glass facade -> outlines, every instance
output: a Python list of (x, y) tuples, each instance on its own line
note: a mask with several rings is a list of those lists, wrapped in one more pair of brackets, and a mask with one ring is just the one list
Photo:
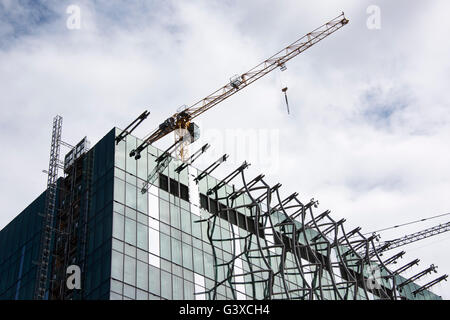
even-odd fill
[[(77, 235), (74, 239), (74, 254), (71, 263), (80, 265), (82, 270), (82, 289), (68, 292), (49, 284), (50, 290), (57, 298), (61, 291), (65, 299), (155, 300), (166, 299), (188, 300), (223, 299), (262, 299), (267, 297), (266, 274), (255, 270), (264, 270), (264, 264), (280, 265), (279, 247), (271, 249), (268, 261), (254, 255), (243, 258), (245, 249), (257, 247), (258, 242), (274, 243), (269, 234), (258, 234), (264, 226), (256, 226), (249, 207), (253, 200), (244, 192), (234, 198), (236, 210), (221, 211), (227, 203), (208, 195), (208, 191), (216, 187), (220, 181), (208, 175), (197, 183), (194, 179), (202, 172), (191, 166), (177, 173), (175, 169), (181, 164), (175, 159), (171, 159), (169, 166), (159, 173), (154, 185), (150, 185), (148, 192), (142, 192), (143, 185), (156, 166), (156, 159), (163, 152), (150, 145), (138, 161), (127, 155), (143, 141), (129, 135), (116, 145), (115, 138), (121, 131), (114, 128), (79, 160), (80, 179), (75, 189), (79, 195), (80, 220), (74, 226)], [(32, 299), (36, 269), (32, 262), (36, 258), (39, 242), (41, 219), (37, 213), (44, 210), (45, 192), (0, 232), (0, 299)], [(287, 287), (290, 293), (289, 298), (299, 299), (304, 297), (302, 289), (315, 281), (314, 265), (309, 256), (325, 260), (338, 261), (338, 256), (348, 251), (345, 247), (334, 249), (326, 254), (320, 254), (320, 243), (313, 253), (306, 250), (299, 253), (306, 271), (303, 275), (288, 272), (273, 277), (272, 294), (276, 299), (288, 298), (284, 292)], [(379, 299), (375, 294), (366, 293), (361, 289), (350, 291), (344, 285), (348, 279), (335, 265), (331, 264), (320, 275), (320, 282), (323, 288), (334, 286), (347, 299)], [(440, 299), (428, 290), (415, 296), (411, 293), (421, 286), (412, 283), (404, 287), (403, 294), (408, 299)], [(320, 234), (309, 228), (297, 241), (307, 243), (320, 238)], [(284, 258), (285, 270), (293, 269), (299, 262), (291, 252), (286, 252)], [(218, 194), (223, 197), (232, 194), (235, 190), (228, 184), (218, 189)], [(339, 299), (335, 291), (323, 289), (321, 299)], [(61, 208), (74, 202), (67, 193), (60, 198)], [(282, 224), (284, 218), (280, 212), (273, 215), (273, 223)], [(211, 226), (204, 222), (212, 217), (215, 223)], [(390, 284), (385, 281), (384, 286), (389, 288)], [(60, 240), (65, 243), (70, 240)]]
[[(78, 263), (84, 261), (84, 271), (82, 268), (83, 284), (84, 289), (73, 299), (108, 299), (110, 287), (111, 263), (112, 231), (113, 219), (112, 212), (113, 208), (114, 186), (114, 146), (115, 130), (113, 129), (90, 150), (88, 155), (83, 160), (83, 176), (86, 176), (89, 166), (87, 162), (91, 159), (91, 167), (89, 174), (92, 178), (81, 180), (82, 189), (85, 193), (89, 193), (88, 202), (88, 207), (81, 209), (86, 209), (87, 215), (87, 226), (86, 230), (79, 229), (79, 241), (76, 249), (83, 247), (83, 232), (86, 232), (86, 251), (78, 250), (77, 259)], [(86, 190), (88, 184), (90, 190)]]
[[(219, 203), (207, 195), (209, 190), (217, 186), (219, 181), (213, 177), (208, 176), (197, 183), (193, 180), (202, 172), (193, 167), (189, 166), (178, 174), (175, 169), (181, 164), (173, 158), (167, 168), (159, 174), (154, 185), (142, 194), (141, 190), (148, 176), (156, 166), (155, 159), (163, 153), (151, 145), (140, 159), (136, 160), (127, 154), (143, 141), (129, 135), (127, 138), (116, 146), (115, 158), (113, 232), (111, 290), (111, 299), (261, 299), (265, 298), (264, 274), (250, 273), (256, 268), (263, 268), (262, 259), (251, 260), (238, 258), (233, 265), (232, 272), (238, 276), (233, 278), (233, 283), (227, 283), (227, 273), (231, 269), (225, 264), (248, 245), (244, 239), (255, 232), (250, 210), (244, 206), (252, 202), (245, 193), (236, 198), (236, 206), (242, 208), (223, 215), (217, 210), (226, 203)], [(287, 285), (292, 292), (305, 285), (301, 277), (287, 273), (283, 285), (281, 277), (274, 277), (273, 292), (282, 292), (282, 286)], [(344, 283), (341, 272), (335, 269), (323, 271), (321, 282), (331, 286), (331, 271), (335, 282)], [(414, 297), (411, 292), (420, 286), (409, 287), (409, 295), (404, 289), (404, 294), (409, 299), (440, 299), (428, 290)], [(357, 289), (356, 295), (348, 294), (346, 299), (379, 299), (375, 294), (365, 294), (362, 289)], [(213, 215), (218, 217), (213, 231), (208, 230), (208, 223), (201, 223)], [(295, 267), (295, 257), (288, 252), (285, 260), (286, 268)], [(233, 190), (232, 186), (226, 185), (217, 192), (223, 196), (231, 194)], [(331, 291), (325, 291), (322, 297), (326, 299), (337, 299), (336, 295)], [(311, 229), (308, 234), (309, 241), (319, 234)], [(211, 290), (217, 283), (222, 283), (214, 296)], [(301, 290), (297, 295), (291, 294), (290, 298), (300, 298)], [(256, 246), (257, 238), (253, 237), (251, 245)], [(281, 262), (274, 255), (273, 264)], [(386, 280), (382, 283), (388, 289), (390, 285)], [(228, 241), (223, 239), (236, 239), (237, 234), (240, 240)], [(282, 293), (276, 298), (287, 298)], [(278, 216), (276, 223), (281, 222), (282, 217)], [(212, 236), (213, 241), (207, 236), (209, 232)], [(335, 261), (337, 253), (333, 251)], [(404, 279), (398, 277), (401, 283)]]
[(35, 200), (18, 216), (0, 231), (0, 300), (32, 299), (34, 292), (37, 268), (33, 261), (37, 261), (40, 240), (42, 220), (42, 215), (37, 214), (44, 212), (45, 202), (45, 191)]

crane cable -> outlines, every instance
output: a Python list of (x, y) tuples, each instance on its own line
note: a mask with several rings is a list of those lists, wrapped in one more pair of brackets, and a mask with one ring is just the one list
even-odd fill
[(280, 68), (279, 72), (279, 76), (278, 78), (280, 83), (281, 89), (281, 90), (284, 94), (285, 101), (287, 109), (287, 113), (288, 115), (290, 114), (289, 101), (288, 103), (287, 92), (286, 94), (288, 87), (284, 85), (284, 83), (282, 73), (287, 69), (285, 65), (283, 64)]
[(450, 213), (446, 213), (422, 219), (421, 219), (406, 223), (378, 230), (372, 232), (364, 233), (363, 235), (371, 234), (380, 232), (396, 228), (412, 224), (429, 220), (440, 217), (448, 215), (450, 215)]

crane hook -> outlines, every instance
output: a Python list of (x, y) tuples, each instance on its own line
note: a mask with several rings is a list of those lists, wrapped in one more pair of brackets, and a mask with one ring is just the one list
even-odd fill
[(287, 95), (286, 91), (287, 92), (288, 87), (283, 87), (281, 91), (284, 93), (285, 97), (286, 104), (287, 108), (287, 113), (290, 114), (289, 105)]

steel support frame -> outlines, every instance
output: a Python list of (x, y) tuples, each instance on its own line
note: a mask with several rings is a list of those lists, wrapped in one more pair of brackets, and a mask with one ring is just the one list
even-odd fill
[[(249, 166), (246, 162), (208, 190), (208, 196), (219, 204), (218, 212), (196, 222), (207, 224), (207, 234), (212, 250), (214, 265), (214, 285), (204, 291), (210, 299), (216, 299), (220, 287), (224, 286), (231, 291), (233, 299), (238, 296), (237, 286), (242, 284), (252, 288), (246, 292), (253, 299), (338, 299), (399, 299), (395, 276), (404, 270), (392, 273), (386, 266), (404, 255), (401, 253), (384, 261), (375, 249), (378, 235), (366, 237), (360, 232), (360, 228), (347, 232), (344, 227), (344, 219), (337, 221), (331, 218), (328, 210), (316, 215), (313, 209), (318, 207), (318, 201), (312, 199), (306, 203), (300, 202), (297, 192), (282, 200), (280, 194), (280, 183), (272, 187), (265, 182), (264, 176), (260, 175), (249, 181), (245, 178), (245, 169)], [(246, 216), (253, 219), (253, 232), (247, 232), (245, 236), (237, 234), (229, 218), (229, 214), (234, 211), (247, 211)], [(370, 275), (367, 270), (374, 265), (383, 273), (378, 281), (380, 286), (374, 289), (369, 284)], [(219, 260), (217, 250), (225, 242), (231, 243), (231, 258), (226, 261)], [(223, 227), (223, 221), (227, 221), (230, 238), (222, 238), (216, 234), (220, 223)], [(238, 177), (243, 186), (238, 189), (233, 185), (232, 193), (226, 190), (225, 185), (232, 185)], [(256, 285), (263, 286), (263, 295), (257, 295)], [(239, 260), (245, 267), (237, 272), (236, 264)], [(288, 254), (292, 257), (294, 264), (287, 265)], [(249, 202), (243, 203), (244, 196)], [(220, 222), (220, 217), (228, 217)]]
[(38, 263), (34, 297), (35, 300), (44, 300), (49, 281), (48, 277), (51, 254), (51, 247), (54, 236), (54, 228), (53, 223), (56, 210), (56, 200), (58, 172), (62, 127), (62, 117), (58, 115), (53, 118), (52, 138), (51, 142), (50, 155), (47, 182), (47, 188), (45, 204), (45, 209), (41, 239), (39, 251), (39, 259)]

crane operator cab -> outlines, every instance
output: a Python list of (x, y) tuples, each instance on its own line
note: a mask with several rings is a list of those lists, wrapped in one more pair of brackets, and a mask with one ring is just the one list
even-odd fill
[(230, 78), (230, 84), (233, 88), (238, 89), (239, 89), (239, 88), (242, 83), (241, 76), (237, 75), (234, 75), (234, 76)]

